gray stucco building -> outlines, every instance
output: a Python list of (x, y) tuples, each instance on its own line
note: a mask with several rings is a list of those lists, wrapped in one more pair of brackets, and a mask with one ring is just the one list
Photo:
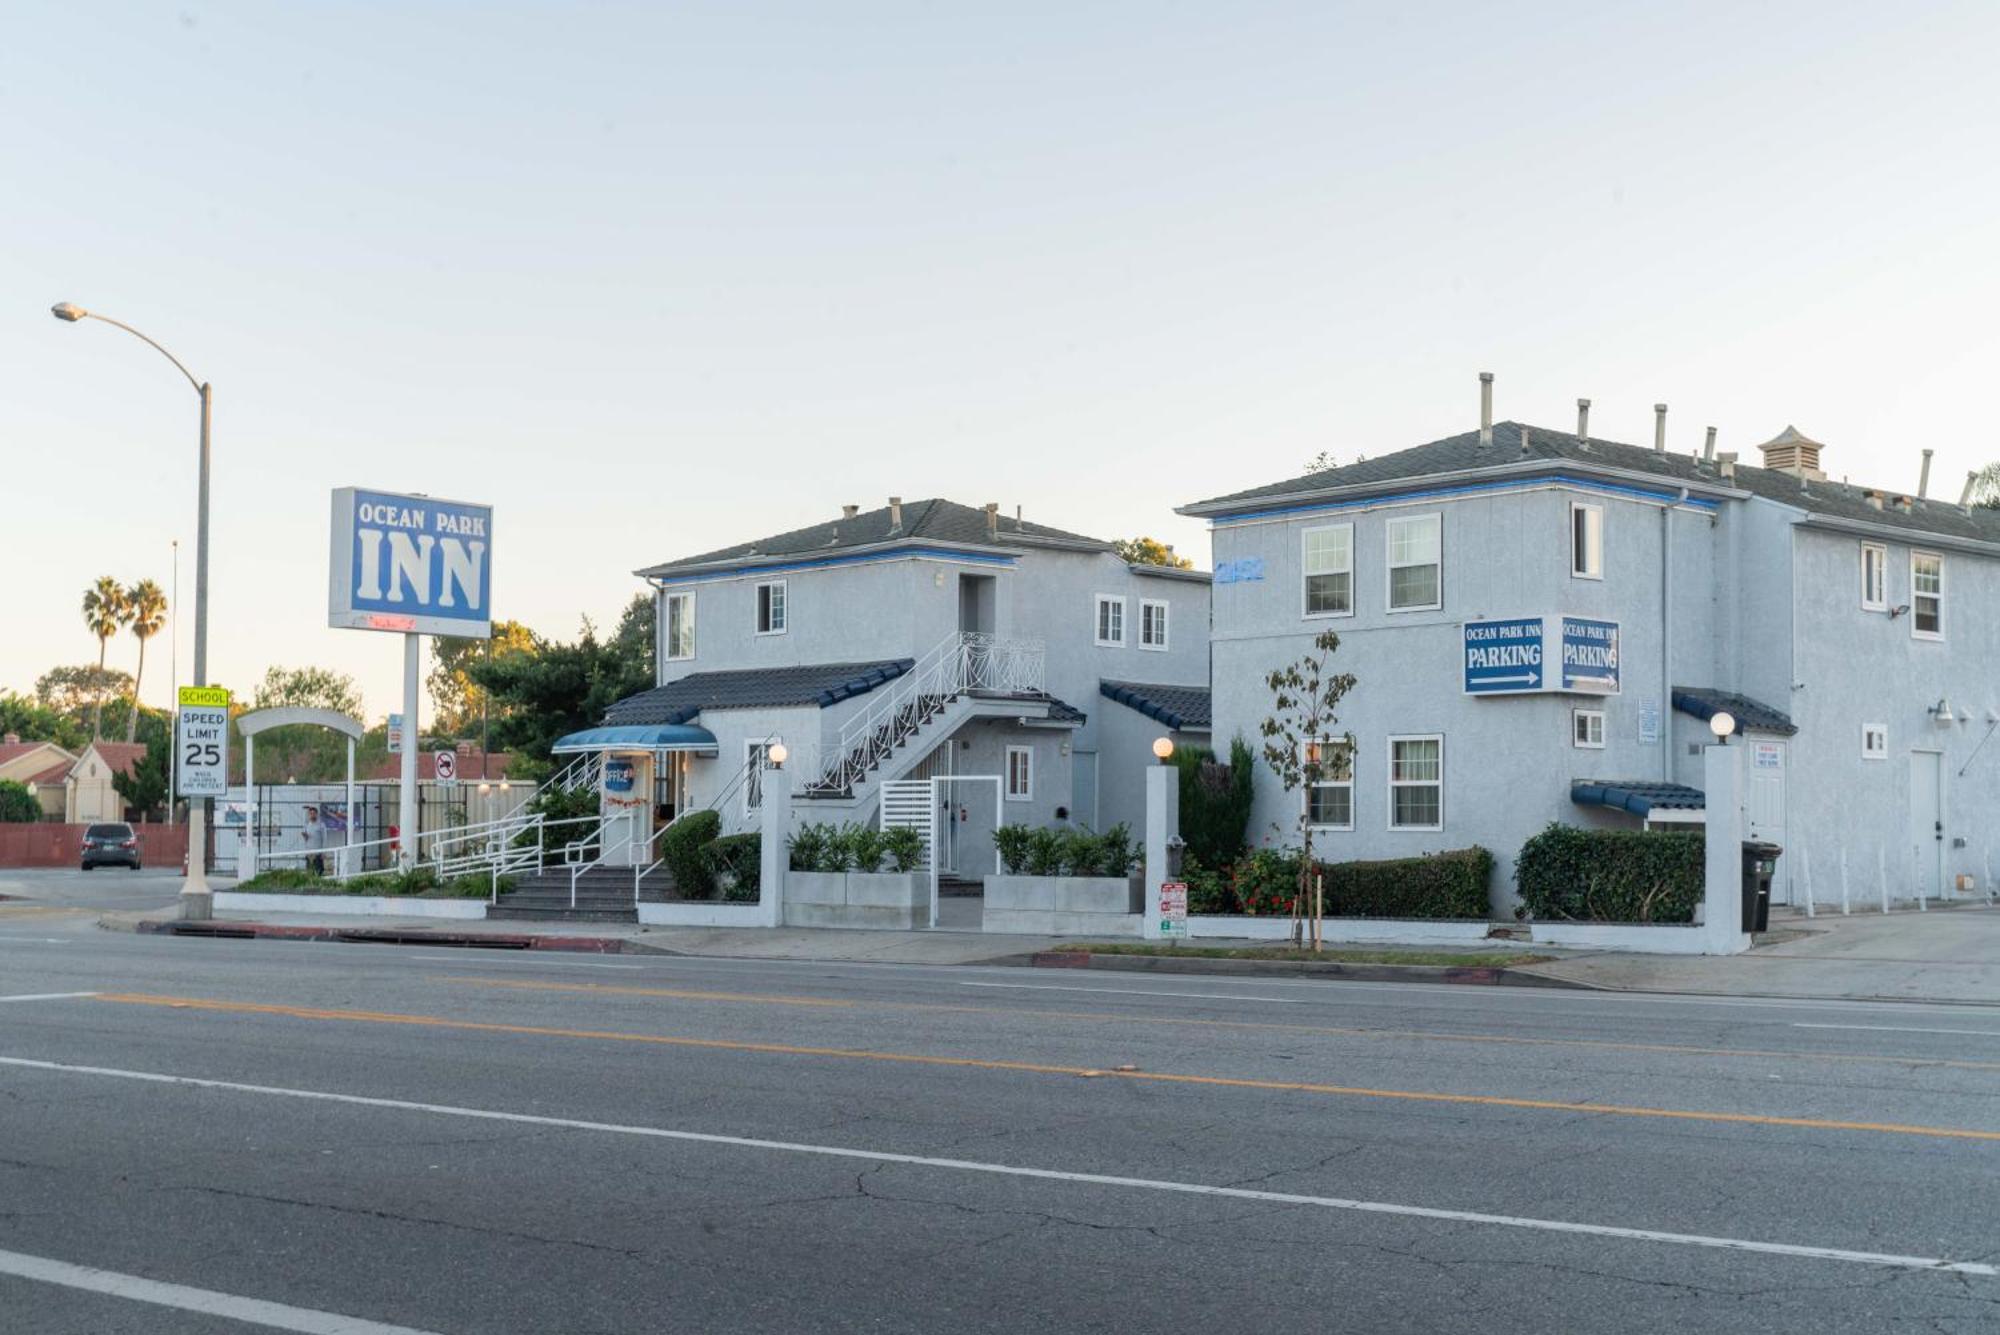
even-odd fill
[[(1791, 429), (1762, 447), (1764, 468), (1711, 456), (1667, 452), (1663, 408), (1653, 449), (1505, 421), (1349, 465), (1181, 507), (1212, 522), (1214, 547), (1213, 728), (1218, 746), (1237, 733), (1254, 740), (1270, 705), (1263, 674), (1306, 653), (1320, 630), (1339, 631), (1336, 669), (1357, 675), (1340, 724), (1354, 739), (1349, 779), (1314, 794), (1315, 843), (1330, 859), (1391, 857), (1482, 844), (1498, 857), (1494, 911), (1512, 910), (1511, 864), (1523, 841), (1551, 821), (1625, 826), (1701, 818), (1701, 754), (1714, 712), (1732, 713), (1746, 749), (1746, 830), (1786, 846), (1775, 897), (1796, 901), (1805, 860), (1821, 902), (1837, 895), (1843, 857), (1857, 898), (1874, 893), (1879, 866), (1897, 896), (1938, 892), (1962, 874), (1987, 881), (2000, 793), (2000, 688), (1992, 668), (2000, 630), (2000, 512), (1831, 481), (1819, 467), (1820, 446)], [(1284, 793), (1261, 765), (1253, 837), (1293, 843), (1302, 795)]]

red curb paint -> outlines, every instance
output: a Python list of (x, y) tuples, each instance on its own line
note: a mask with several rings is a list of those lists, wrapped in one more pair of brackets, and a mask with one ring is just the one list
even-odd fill
[(624, 940), (616, 937), (547, 937), (528, 934), (452, 933), (340, 927), (325, 925), (285, 925), (219, 920), (197, 923), (175, 921), (137, 923), (140, 933), (227, 939), (271, 939), (462, 948), (469, 949), (537, 950), (595, 953), (623, 953)]

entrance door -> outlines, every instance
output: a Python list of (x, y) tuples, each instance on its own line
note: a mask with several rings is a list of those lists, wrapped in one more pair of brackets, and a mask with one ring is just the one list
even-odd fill
[(1910, 842), (1915, 890), (1926, 897), (1939, 895), (1943, 881), (1943, 850), (1941, 753), (1917, 751), (1911, 754)]
[[(1787, 743), (1777, 740), (1749, 739), (1745, 788), (1745, 837), (1769, 842), (1787, 848), (1785, 788), (1788, 762)], [(1797, 858), (1781, 856), (1778, 861), (1772, 887), (1772, 898), (1775, 903), (1792, 904), (1790, 870)]]

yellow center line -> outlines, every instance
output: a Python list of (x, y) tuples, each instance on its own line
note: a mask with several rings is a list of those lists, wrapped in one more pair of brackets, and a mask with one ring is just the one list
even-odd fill
[(1443, 1104), (1838, 1131), (1854, 1131), (1948, 1139), (2000, 1142), (2000, 1131), (1693, 1110), (1683, 1110), (1484, 1095), (1379, 1089), (1316, 1083), (1084, 1067), (1070, 1065), (605, 1031), (460, 1020), (442, 1017), (138, 994), (104, 993), (95, 998), (101, 1002), (201, 1011), (271, 1015), (307, 1019), (402, 1025), (486, 1033), (566, 1038), (711, 1050), (815, 1057), (911, 1065), (1115, 1079), (1150, 1083), (1202, 1086)]
[(441, 975), (428, 977), (425, 981), (499, 989), (717, 1001), (843, 1009), (882, 1009), (1077, 1020), (1095, 1023), (1200, 1027), (1247, 1031), (1270, 1031), (1335, 1036), (1511, 1046), (1550, 1046), (1662, 1054), (1883, 1064), (2000, 1072), (2000, 1062), (1893, 1055), (1738, 1049), (1539, 1036), (1487, 1035), (1381, 1028), (1348, 1027), (1095, 1012), (732, 993), (629, 985), (572, 983)]

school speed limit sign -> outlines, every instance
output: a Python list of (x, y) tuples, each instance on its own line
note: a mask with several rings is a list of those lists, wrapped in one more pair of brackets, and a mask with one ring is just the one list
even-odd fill
[(178, 690), (179, 711), (176, 733), (176, 794), (185, 797), (221, 797), (227, 795), (229, 694), (226, 688), (186, 686)]

